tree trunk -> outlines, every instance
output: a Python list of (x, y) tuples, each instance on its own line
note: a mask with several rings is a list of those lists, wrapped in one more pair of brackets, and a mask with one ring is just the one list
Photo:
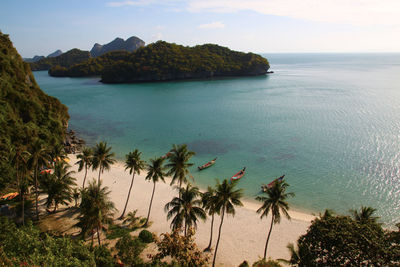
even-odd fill
[(151, 209), (153, 198), (155, 190), (155, 186), (156, 184), (154, 181), (154, 184), (152, 194), (151, 200), (149, 208), (147, 217), (146, 221), (144, 225), (146, 226), (148, 223)]
[(100, 165), (99, 170), (98, 181), (98, 185), (100, 188), (100, 176), (102, 167)]
[(274, 215), (272, 215), (271, 225), (270, 228), (267, 238), (264, 252), (264, 257), (263, 257), (265, 261), (266, 257), (267, 249), (269, 240), (273, 225), (274, 217)]
[(85, 165), (85, 174), (83, 182), (83, 188), (85, 188), (85, 182), (87, 174), (87, 165)]
[(225, 211), (225, 207), (223, 207), (221, 219), (221, 223), (220, 223), (218, 236), (216, 245), (214, 254), (212, 266), (215, 267), (215, 264), (217, 252), (220, 239), (221, 232), (224, 216)]
[(55, 213), (57, 209), (57, 204), (55, 204), (54, 208), (53, 213)]
[(98, 237), (98, 241), (99, 247), (101, 245), (100, 236), (100, 231), (98, 226), (97, 228)]
[(25, 210), (24, 203), (24, 194), (23, 190), (20, 190), (21, 194), (22, 204), (22, 224), (25, 225), (24, 222), (24, 214)]
[(35, 172), (34, 176), (35, 174), (35, 193), (36, 209), (36, 217), (37, 221), (39, 221), (39, 217), (38, 202), (38, 178), (37, 180), (38, 172), (38, 164), (36, 164)]
[(214, 215), (214, 214), (213, 212), (212, 216), (211, 225), (211, 230), (210, 239), (208, 247), (203, 250), (205, 251), (211, 251), (212, 240), (213, 232)]
[(128, 194), (125, 206), (121, 216), (120, 215), (119, 219), (123, 219), (124, 217), (124, 215), (126, 211), (127, 206), (130, 196), (131, 191), (133, 184), (135, 175), (135, 171), (133, 171), (133, 175), (132, 178), (131, 183)]
[(184, 230), (184, 235), (186, 238), (187, 234), (187, 226), (186, 221), (185, 219)]

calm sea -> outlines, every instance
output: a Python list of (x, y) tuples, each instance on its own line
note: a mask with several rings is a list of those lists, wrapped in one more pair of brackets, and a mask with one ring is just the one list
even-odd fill
[(238, 185), (244, 189), (247, 199), (253, 199), (260, 191), (260, 185), (284, 174), (295, 196), (290, 203), (297, 209), (317, 213), (328, 207), (342, 214), (364, 205), (377, 208), (377, 213), (388, 226), (400, 221), (400, 54), (264, 54), (269, 60), (274, 74), (258, 77), (176, 82), (111, 85), (100, 84), (97, 78), (51, 78), (44, 72), (35, 72), (36, 81), (45, 92), (60, 99), (69, 108), (71, 128), (75, 130), (91, 145), (105, 139), (113, 148), (119, 158), (123, 159), (125, 154), (136, 148), (142, 151), (145, 159), (163, 155), (175, 144), (185, 143), (197, 153), (193, 160), (196, 167), (218, 156), (216, 165), (199, 173), (194, 167), (192, 173), (197, 184), (203, 187), (214, 183), (215, 179), (229, 178), (246, 165), (247, 172)]

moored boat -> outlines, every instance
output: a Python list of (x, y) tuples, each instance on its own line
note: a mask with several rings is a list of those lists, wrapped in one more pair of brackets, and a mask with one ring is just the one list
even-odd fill
[(215, 163), (217, 159), (217, 156), (216, 158), (201, 166), (198, 166), (198, 169), (201, 170), (205, 169), (206, 168), (210, 167), (215, 164)]
[(273, 181), (266, 185), (264, 183), (261, 187), (262, 191), (266, 192), (269, 189), (273, 187), (276, 182), (280, 182), (284, 179), (285, 175), (282, 175), (282, 176), (273, 180)]
[(238, 180), (244, 176), (245, 174), (246, 167), (244, 167), (244, 168), (233, 176), (231, 177), (231, 181)]

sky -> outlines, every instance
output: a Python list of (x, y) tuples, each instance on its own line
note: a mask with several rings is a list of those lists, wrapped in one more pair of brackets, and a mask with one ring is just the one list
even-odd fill
[(126, 39), (134, 35), (144, 40), (146, 44), (161, 40), (189, 46), (207, 43), (214, 43), (240, 51), (262, 53), (310, 53), (333, 52), (400, 52), (400, 0), (121, 0), (7, 0), (0, 0), (0, 31), (9, 35), (20, 54), (24, 57), (31, 57), (35, 55), (47, 55), (60, 48), (64, 52), (74, 48), (90, 50), (95, 43), (105, 44), (118, 37)]

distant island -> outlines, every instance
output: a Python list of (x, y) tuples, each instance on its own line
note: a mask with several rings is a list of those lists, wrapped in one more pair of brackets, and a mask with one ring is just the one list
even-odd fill
[(52, 68), (57, 66), (64, 67), (68, 68), (74, 65), (85, 61), (91, 58), (95, 58), (104, 54), (108, 52), (115, 51), (121, 51), (132, 52), (145, 45), (145, 42), (136, 36), (132, 36), (125, 41), (124, 39), (120, 38), (115, 39), (109, 43), (102, 45), (95, 43), (93, 47), (90, 51), (85, 51), (75, 48), (68, 51), (63, 54), (61, 50), (57, 50), (46, 57), (42, 56), (36, 56), (32, 58), (26, 58), (23, 60), (31, 64), (31, 70), (35, 71), (44, 70), (48, 70)]
[(267, 74), (270, 66), (268, 60), (256, 54), (233, 51), (228, 48), (212, 44), (199, 45), (192, 47), (188, 47), (163, 41), (159, 41), (139, 49), (133, 53), (122, 51), (118, 51), (110, 52), (96, 58), (91, 58), (83, 62), (67, 67), (60, 65), (51, 67), (49, 71), (50, 75), (56, 77), (72, 77), (101, 76), (101, 82), (106, 83), (127, 83), (157, 81), (164, 81), (190, 79), (199, 79), (217, 77), (252, 76)]

